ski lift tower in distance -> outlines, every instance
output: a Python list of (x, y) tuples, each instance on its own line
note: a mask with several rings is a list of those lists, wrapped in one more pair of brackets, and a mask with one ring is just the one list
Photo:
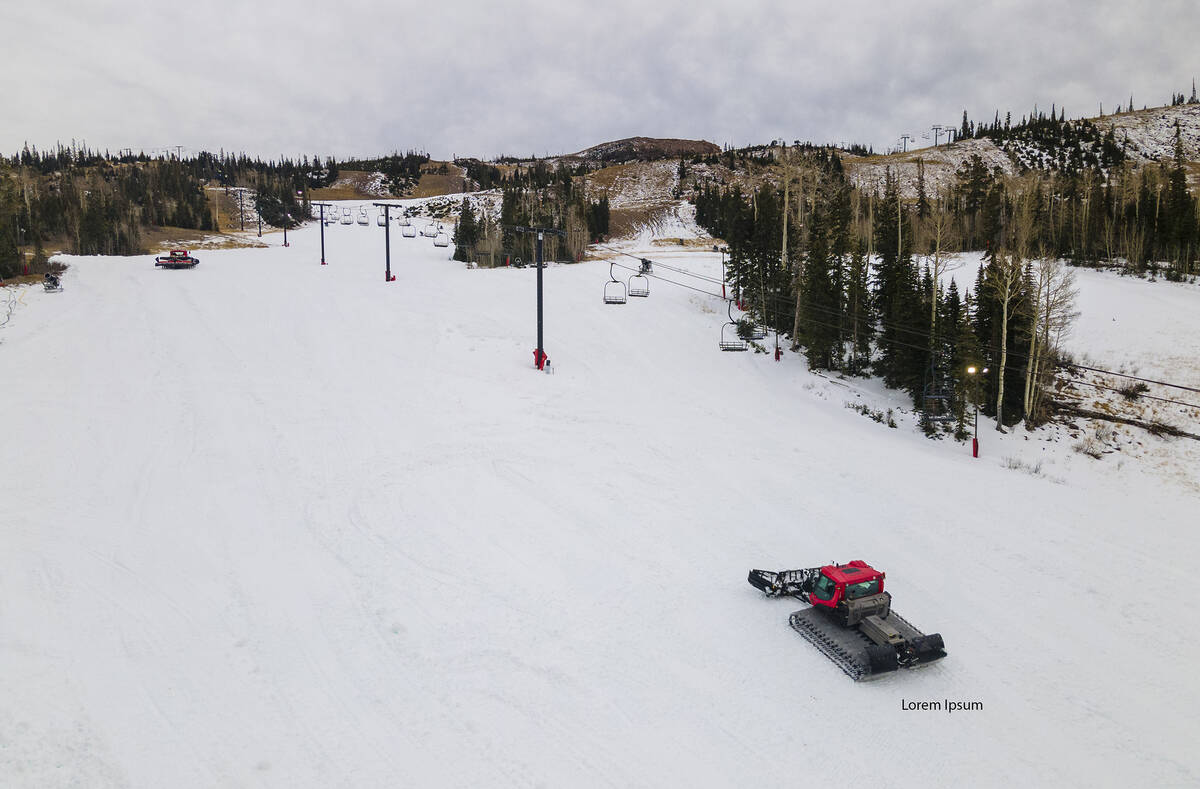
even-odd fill
[(726, 298), (726, 287), (725, 256), (728, 252), (728, 248), (724, 246), (714, 245), (713, 250), (714, 253), (720, 253), (721, 257), (722, 275), (722, 280), (721, 284), (722, 288), (722, 298)]

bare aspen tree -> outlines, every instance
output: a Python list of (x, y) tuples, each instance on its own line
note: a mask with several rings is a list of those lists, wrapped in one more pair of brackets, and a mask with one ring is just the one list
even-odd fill
[(1026, 358), (1026, 366), (1023, 399), (1023, 416), (1027, 427), (1031, 426), (1032, 408), (1035, 386), (1040, 365), (1040, 356), (1042, 351), (1039, 328), (1041, 321), (1042, 294), (1045, 287), (1049, 267), (1046, 260), (1040, 259), (1029, 264), (1031, 291), (1029, 302), (1029, 308), (1031, 328)]
[[(1036, 183), (1026, 182), (1017, 197), (1012, 220), (1012, 238), (1013, 244), (1011, 266), (1023, 275), (1035, 268), (1041, 269), (1029, 262), (1033, 253), (1036, 231), (1033, 204), (1033, 198), (1036, 188)], [(1035, 327), (1030, 333), (1030, 341), (1026, 357), (1026, 370), (1023, 395), (1023, 416), (1028, 421), (1033, 377), (1036, 365), (1034, 360), (1037, 344), (1036, 339), (1038, 334)], [(1038, 313), (1040, 302), (1035, 294), (1033, 298), (1026, 301), (1024, 306), (1028, 310), (1031, 326), (1036, 327), (1039, 320)], [(1002, 335), (1002, 353), (1007, 354), (1007, 325), (1009, 312), (1006, 304)], [(1003, 391), (1005, 362), (1001, 362), (1000, 386)]]
[(1079, 223), (1079, 250), (1086, 250), (1088, 242), (1089, 212), (1089, 203), (1092, 190), (1093, 179), (1092, 170), (1084, 170), (1081, 179), (1081, 219)]
[(1046, 366), (1057, 349), (1060, 341), (1069, 332), (1071, 323), (1078, 314), (1074, 308), (1077, 291), (1074, 281), (1074, 274), (1060, 261), (1046, 258), (1043, 250), (1041, 257), (1032, 264), (1031, 278), (1034, 290), (1029, 301), (1034, 304), (1024, 398), (1024, 417), (1028, 425), (1033, 421), (1040, 410), (1044, 392), (1042, 381)]
[(937, 306), (939, 302), (940, 279), (949, 264), (943, 256), (943, 250), (954, 244), (954, 221), (945, 204), (942, 193), (939, 191), (931, 214), (926, 223), (926, 232), (932, 247), (932, 276), (933, 296), (931, 306), (931, 335), (937, 331)]
[[(798, 255), (793, 267), (793, 287), (795, 294), (795, 302), (791, 349), (794, 353), (800, 349), (800, 329), (802, 309), (801, 286), (803, 274), (804, 260), (803, 255)], [(803, 167), (798, 179), (798, 196), (797, 200), (799, 217), (803, 217), (806, 206), (804, 186), (805, 181)], [(785, 169), (785, 182), (791, 182), (790, 169)]]
[(998, 371), (998, 389), (996, 405), (996, 430), (1004, 433), (1002, 408), (1003, 404), (1008, 349), (1007, 344), (1008, 325), (1011, 316), (1018, 305), (1024, 273), (1024, 268), (1017, 256), (1007, 250), (997, 250), (992, 262), (988, 267), (986, 282), (1000, 304), (1002, 313), (1000, 329), (1001, 349)]

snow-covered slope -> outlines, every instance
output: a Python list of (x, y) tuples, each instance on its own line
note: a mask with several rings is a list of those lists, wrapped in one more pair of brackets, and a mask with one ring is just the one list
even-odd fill
[[(1013, 155), (1026, 166), (1043, 167), (1052, 165), (1054, 156), (1027, 141), (1011, 140), (1012, 157), (988, 138), (972, 139), (885, 156), (865, 157), (844, 156), (843, 160), (852, 181), (861, 188), (882, 190), (886, 170), (899, 177), (902, 194), (911, 198), (917, 195), (918, 159), (924, 164), (927, 194), (932, 195), (955, 184), (955, 173), (976, 154), (990, 168), (1011, 176), (1020, 169), (1013, 163)], [(1111, 129), (1130, 162), (1136, 166), (1174, 156), (1175, 124), (1179, 124), (1185, 158), (1192, 162), (1200, 161), (1200, 105), (1179, 105), (1108, 115), (1089, 119), (1103, 133)]]
[(928, 195), (935, 195), (956, 185), (956, 173), (975, 156), (979, 157), (990, 170), (998, 169), (1005, 174), (1013, 174), (1016, 170), (1009, 156), (990, 140), (982, 138), (963, 140), (959, 142), (887, 156), (859, 157), (844, 155), (843, 162), (850, 179), (857, 187), (882, 192), (887, 172), (899, 178), (900, 190), (905, 197), (915, 198), (918, 193), (918, 176), (920, 168), (924, 167), (925, 187)]
[(1200, 104), (1185, 104), (1117, 114), (1091, 119), (1103, 131), (1113, 129), (1116, 139), (1124, 148), (1131, 160), (1137, 163), (1159, 161), (1173, 156), (1175, 148), (1175, 127), (1178, 122), (1185, 158), (1191, 161), (1200, 161)]
[[(601, 302), (606, 262), (546, 268), (546, 342), (555, 375), (533, 372), (535, 270), (468, 270), (426, 239), (392, 236), (394, 283), (384, 283), (382, 233), (375, 225), (326, 227), (327, 267), (318, 265), (316, 226), (289, 234), (292, 247), (205, 252), (196, 270), (156, 271), (150, 258), (72, 258), (61, 295), (29, 291), (0, 336), (0, 407), (7, 416), (0, 466), (0, 785), (19, 787), (709, 786), (844, 783), (847, 775), (893, 786), (1193, 786), (1200, 778), (1194, 746), (1200, 635), (1186, 623), (1186, 593), (1199, 558), (1192, 491), (1135, 472), (1115, 477), (1076, 463), (1054, 480), (1005, 469), (1004, 457), (1025, 438), (986, 433), (981, 461), (960, 446), (877, 425), (844, 405), (887, 393), (811, 375), (796, 355), (721, 354), (715, 347), (726, 310), (720, 300), (654, 280), (650, 298), (614, 308)], [(919, 626), (944, 634), (950, 654), (940, 665), (855, 685), (786, 626), (796, 601), (765, 600), (744, 581), (750, 567), (796, 567), (862, 557), (886, 570), (897, 609)], [(721, 270), (713, 254), (655, 246), (655, 261), (712, 276)], [(982, 701), (981, 712), (911, 711), (909, 701)]]

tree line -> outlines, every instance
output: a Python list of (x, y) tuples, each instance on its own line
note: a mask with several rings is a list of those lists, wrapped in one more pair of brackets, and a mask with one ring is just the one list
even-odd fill
[[(1075, 314), (1072, 265), (1118, 264), (1131, 270), (1182, 280), (1196, 276), (1200, 228), (1178, 132), (1172, 160), (1136, 168), (1126, 162), (1030, 172), (1010, 177), (974, 158), (960, 168), (952, 185), (929, 191), (919, 167), (916, 200), (902, 198), (898, 175), (888, 170), (881, 190), (858, 189), (850, 182), (837, 151), (826, 149), (787, 150), (780, 154), (783, 185), (766, 183), (753, 190), (695, 181), (690, 192), (699, 225), (728, 244), (727, 280), (750, 323), (758, 324), (806, 355), (810, 368), (852, 375), (879, 375), (887, 386), (908, 392), (929, 435), (964, 434), (972, 403), (1001, 427), (1023, 421), (1032, 426), (1047, 420), (1052, 410), (1049, 394), (1063, 339)], [(969, 250), (984, 251), (983, 264), (974, 283), (946, 282), (947, 254)]]
[(210, 183), (254, 189), (262, 219), (273, 226), (294, 226), (307, 209), (307, 189), (314, 183), (323, 183), (338, 166), (332, 159), (321, 162), (316, 159), (267, 161), (238, 154), (204, 152), (185, 158), (123, 151), (116, 154), (60, 145), (47, 152), (28, 146), (11, 157), (0, 158), (0, 278), (44, 271), (46, 264), (45, 248), (53, 243), (74, 254), (132, 255), (144, 253), (143, 233), (147, 228), (164, 226), (212, 232), (218, 229), (205, 189)]

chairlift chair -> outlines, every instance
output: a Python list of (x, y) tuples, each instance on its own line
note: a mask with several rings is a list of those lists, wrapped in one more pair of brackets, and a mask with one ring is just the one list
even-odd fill
[(720, 350), (734, 352), (748, 350), (748, 344), (738, 335), (738, 326), (737, 321), (732, 317), (733, 300), (727, 301), (727, 313), (730, 319), (722, 326), (719, 346)]
[(630, 277), (628, 284), (628, 295), (631, 297), (648, 297), (650, 294), (648, 278), (640, 273), (636, 273)]
[(450, 242), (450, 237), (446, 233), (442, 232), (435, 237), (433, 243), (435, 247), (448, 247)]
[(615, 260), (610, 263), (610, 281), (606, 282), (604, 286), (604, 302), (607, 304), (625, 304), (627, 300), (627, 289), (625, 283), (617, 279), (613, 270), (615, 264)]
[(377, 225), (381, 227), (386, 226), (387, 222), (385, 213), (385, 209), (381, 207), (377, 218)]
[(923, 397), (922, 408), (925, 419), (931, 422), (949, 422), (954, 420), (954, 415), (952, 411), (953, 391), (946, 383), (944, 377), (939, 375), (936, 365), (932, 359), (926, 373), (926, 379), (923, 390)]
[(340, 221), (341, 224), (346, 225), (353, 224), (353, 219), (349, 207), (344, 207), (343, 210), (342, 217)]
[(438, 231), (435, 226), (434, 223), (430, 222), (421, 230), (421, 235), (425, 237), (432, 238), (436, 237)]
[(365, 209), (360, 207), (358, 216), (357, 220), (358, 224), (363, 225), (369, 225), (369, 218), (367, 213)]
[(951, 407), (952, 399), (948, 390), (936, 387), (932, 384), (925, 387), (923, 395), (923, 411), (925, 419), (934, 422), (950, 422), (955, 420)]
[(417, 234), (416, 228), (410, 225), (402, 226), (402, 236), (406, 238), (415, 238)]
[[(748, 335), (749, 339), (756, 341), (765, 339), (767, 335), (767, 330), (765, 325), (754, 321)], [(739, 293), (734, 292), (733, 297), (733, 302), (739, 303), (739, 309), (743, 309), (740, 303)]]

